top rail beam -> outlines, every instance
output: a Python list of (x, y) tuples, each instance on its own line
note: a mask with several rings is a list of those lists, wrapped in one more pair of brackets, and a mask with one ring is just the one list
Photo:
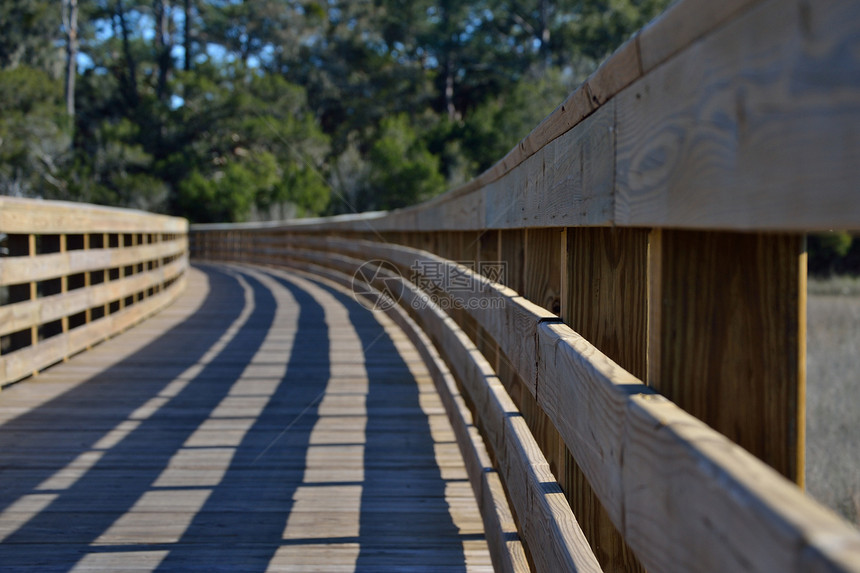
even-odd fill
[(78, 203), (55, 201), (43, 201), (0, 196), (0, 232), (10, 234), (60, 234), (125, 233), (186, 233), (189, 225), (185, 219), (131, 210)]

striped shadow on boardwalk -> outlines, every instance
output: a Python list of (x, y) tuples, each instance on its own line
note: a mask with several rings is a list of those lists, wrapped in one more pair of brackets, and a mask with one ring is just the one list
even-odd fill
[(405, 336), (384, 315), (368, 311), (339, 289), (289, 273), (250, 267), (212, 265), (191, 269), (188, 290), (174, 305), (139, 326), (0, 394), (0, 571), (488, 571), (492, 569), (476, 504), (449, 424), (425, 367)]

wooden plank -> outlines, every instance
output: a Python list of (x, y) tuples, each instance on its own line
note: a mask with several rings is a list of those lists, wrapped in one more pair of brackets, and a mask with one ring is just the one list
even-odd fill
[[(155, 270), (108, 282), (69, 291), (64, 294), (59, 294), (16, 303), (0, 307), (0, 337), (34, 325), (40, 325), (92, 309), (163, 283), (181, 274), (187, 266), (184, 261), (177, 260)], [(85, 279), (89, 281), (89, 273)]]
[[(627, 559), (622, 545), (607, 527), (591, 496), (593, 491), (599, 499), (612, 523), (623, 532), (623, 501), (620, 475), (601, 469), (620, 467), (623, 453), (621, 443), (624, 430), (623, 419), (624, 407), (615, 396), (618, 386), (640, 384), (635, 377), (612, 364), (614, 379), (594, 381), (594, 375), (589, 370), (596, 367), (592, 364), (593, 352), (604, 358), (567, 326), (545, 324), (538, 328), (540, 383), (535, 396), (538, 404), (547, 415), (576, 461), (576, 465), (585, 475), (587, 482), (579, 479), (575, 468), (571, 468), (571, 497), (577, 510), (582, 511), (589, 518), (589, 532), (595, 544), (598, 540), (609, 544), (601, 547), (602, 562), (609, 566), (616, 567)], [(591, 431), (593, 438), (585, 440), (581, 437)], [(584, 348), (590, 353), (581, 356)]]
[[(569, 570), (596, 571), (600, 570), (559, 488), (552, 491), (547, 484), (556, 482), (533, 438), (522, 420), (517, 418), (517, 410), (498, 381), (486, 381), (496, 378), (491, 367), (469, 338), (445, 312), (432, 303), (425, 303), (420, 292), (412, 285), (406, 284), (403, 302), (405, 307), (414, 309), (428, 333), (442, 352), (467, 390), (469, 397), (483, 417), (482, 427), (494, 446), (494, 455), (503, 464), (501, 471), (509, 494), (518, 513), (525, 541), (535, 547), (542, 547), (540, 553), (532, 557), (544, 571)], [(359, 261), (336, 257), (329, 260), (340, 268), (349, 269)], [(493, 485), (482, 478), (481, 486), (485, 492)], [(378, 276), (378, 286), (385, 286), (384, 277)], [(550, 545), (550, 552), (542, 550), (545, 545)], [(496, 507), (500, 500), (494, 500), (491, 507)]]
[(523, 295), (537, 305), (557, 315), (561, 309), (561, 271), (562, 229), (528, 229), (526, 233), (525, 252), (525, 282)]
[[(558, 108), (559, 117), (539, 126), (534, 137), (523, 142), (531, 151), (511, 151), (517, 157), (511, 161), (505, 160), (469, 185), (415, 207), (385, 215), (381, 213), (279, 223), (239, 224), (234, 229), (293, 229), (307, 231), (329, 230), (334, 231), (364, 230), (369, 226), (379, 231), (448, 230), (473, 230), (575, 225), (609, 225), (612, 219), (615, 136), (613, 130), (615, 110), (613, 104), (606, 104), (584, 122), (582, 114), (569, 108), (569, 101)], [(628, 55), (616, 66), (607, 66), (606, 87), (618, 82), (608, 77), (613, 74), (623, 75), (620, 69), (627, 67)], [(571, 101), (583, 100), (591, 113), (588, 91), (584, 88), (575, 93)], [(214, 231), (232, 227), (216, 225), (194, 225), (191, 230)]]
[(9, 197), (0, 197), (0, 231), (11, 234), (64, 234), (110, 232), (138, 232), (187, 233), (188, 222), (184, 219), (126, 209), (67, 202), (38, 200)]
[[(850, 0), (827, 0), (799, 5), (785, 0), (767, 0), (740, 12), (734, 19), (624, 90), (617, 98), (617, 191), (615, 223), (625, 226), (750, 230), (793, 230), (801, 233), (809, 229), (860, 228), (855, 188), (860, 172), (860, 146), (854, 144), (860, 113), (860, 57), (846, 48), (860, 39), (860, 5)], [(729, 2), (730, 10), (739, 3)]]
[(180, 278), (171, 287), (152, 297), (119, 312), (109, 315), (73, 330), (41, 341), (36, 345), (28, 346), (10, 354), (0, 356), (0, 387), (16, 381), (74, 354), (127, 328), (170, 304), (184, 288), (184, 281)]
[(643, 379), (648, 385), (653, 386), (659, 377), (662, 370), (661, 358), (662, 312), (663, 289), (662, 285), (663, 259), (662, 229), (653, 229), (649, 232), (648, 243), (647, 282), (648, 286), (647, 351), (647, 377)]
[[(84, 275), (84, 289), (87, 290), (92, 287), (92, 276), (91, 272), (86, 272)], [(91, 235), (88, 233), (83, 235), (83, 250), (89, 250), (91, 245)], [(85, 309), (85, 324), (92, 322), (92, 305)]]
[(44, 254), (33, 257), (7, 257), (0, 260), (0, 285), (9, 285), (32, 281), (41, 281), (79, 273), (133, 265), (150, 260), (177, 256), (187, 252), (186, 242), (182, 239), (150, 245), (120, 248), (108, 248), (70, 251), (63, 253)]
[(505, 271), (506, 279), (503, 284), (520, 294), (524, 292), (524, 283), (525, 279), (524, 275), (525, 249), (525, 231), (521, 229), (512, 229), (508, 230), (500, 230), (499, 234), (500, 248), (499, 246), (500, 259), (505, 265)]
[[(426, 334), (397, 306), (393, 306), (387, 312), (409, 336), (427, 364), (454, 430), (463, 456), (475, 496), (481, 509), (485, 530), (496, 570), (510, 572), (530, 570), (502, 484), (491, 462), (483, 441), (473, 421), (472, 414), (462, 396), (450, 371)], [(350, 282), (351, 277), (340, 275), (339, 283)]]
[(860, 534), (845, 522), (804, 495), (801, 491), (750, 454), (653, 391), (628, 374), (563, 324), (542, 324), (539, 330), (541, 383), (537, 398), (561, 433), (611, 517), (646, 568), (657, 571), (729, 571), (733, 570), (768, 571), (811, 570), (860, 571)]
[[(567, 232), (567, 261), (569, 288), (567, 294), (566, 312), (562, 317), (571, 328), (611, 359), (636, 377), (643, 378), (645, 373), (647, 345), (648, 277), (647, 273), (648, 231), (636, 229), (569, 228)], [(569, 474), (562, 484), (592, 546), (599, 548), (597, 554), (603, 568), (612, 571), (639, 571), (643, 570), (614, 525), (574, 458), (564, 460)], [(566, 459), (569, 454), (566, 449), (562, 454)]]
[(483, 188), (486, 212), (484, 219), (486, 229), (537, 227), (557, 227), (579, 225), (606, 225), (611, 223), (613, 212), (612, 202), (614, 167), (614, 104), (610, 103), (564, 135), (548, 143), (514, 170)]
[[(520, 531), (539, 570), (554, 571), (570, 570), (585, 571), (601, 571), (541, 452), (515, 406), (486, 360), (459, 326), (438, 307), (432, 304), (418, 305), (417, 313), (464, 387), (480, 418), (482, 430), (488, 438), (500, 468), (500, 473), (520, 524)], [(406, 295), (421, 296), (418, 292), (407, 288)], [(404, 302), (414, 308), (412, 301), (407, 298)]]
[(625, 88), (642, 76), (643, 71), (640, 53), (640, 38), (638, 33), (616, 50), (585, 83), (592, 105), (596, 108), (603, 105)]
[(802, 236), (678, 231), (663, 231), (661, 326), (659, 362), (663, 367), (651, 382), (659, 392), (793, 480), (799, 481), (804, 471), (797, 454), (802, 450), (802, 395), (805, 388), (802, 349), (805, 293), (801, 291), (799, 278), (804, 268)]
[(671, 572), (690, 571), (860, 571), (860, 536), (854, 528), (814, 501), (754, 457), (664, 399), (656, 396), (634, 395), (630, 397), (629, 424), (622, 471), (624, 487), (626, 537), (649, 569)]
[[(476, 271), (480, 274), (495, 282), (504, 284), (506, 270), (500, 259), (499, 252), (499, 231), (494, 231), (483, 232), (479, 237), (479, 244)], [(482, 326), (476, 325), (477, 332), (476, 345), (485, 356), (490, 364), (495, 367), (498, 360), (498, 345)]]
[[(433, 272), (422, 277), (443, 291), (451, 285), (458, 285), (457, 296), (461, 304), (499, 346), (501, 351), (507, 355), (523, 380), (533, 386), (536, 381), (534, 356), (523, 350), (523, 340), (533, 340), (538, 323), (549, 320), (558, 320), (557, 316), (502, 286), (495, 284), (468, 268), (429, 253), (399, 246), (370, 242), (309, 238), (305, 240), (296, 240), (294, 244), (303, 245), (307, 249), (273, 249), (269, 250), (288, 253), (290, 257), (306, 261), (323, 261), (317, 249), (324, 243), (331, 249), (344, 253), (347, 258), (331, 255), (327, 257), (336, 263), (342, 271), (348, 274), (354, 273), (360, 262), (370, 257), (384, 259), (399, 267), (402, 275), (411, 277), (410, 269), (414, 267), (429, 269)], [(248, 260), (264, 263), (271, 253), (266, 253), (261, 257)]]
[[(37, 256), (37, 248), (36, 237), (32, 233), (27, 235), (28, 242), (29, 246), (28, 251), (29, 255), (26, 260), (33, 261)], [(30, 328), (30, 347), (34, 348), (39, 345), (39, 332), (38, 325), (32, 325)], [(28, 278), (30, 294), (29, 300), (36, 300), (38, 297), (38, 284)], [(31, 374), (36, 375), (38, 371), (38, 365), (34, 369), (30, 370)], [(22, 283), (27, 282), (24, 280), (18, 282)]]
[[(64, 276), (60, 278), (61, 283), (60, 288), (61, 296), (68, 292), (68, 276)], [(61, 329), (63, 333), (67, 333), (69, 329), (69, 322), (68, 315), (64, 314), (61, 319)], [(60, 253), (67, 251), (67, 235), (60, 235), (59, 239), (60, 241)]]
[[(259, 348), (277, 346), (282, 360), (285, 336), (320, 347), (327, 330), (313, 321), (296, 322), (299, 309), (289, 290), (256, 270), (219, 267), (209, 283), (212, 297), (199, 318), (192, 315), (208, 283), (194, 270), (195, 281), (180, 305), (155, 319), (147, 339), (123, 335), (52, 371), (52, 384), (63, 385), (45, 397), (45, 384), (21, 384), (3, 393), (4, 405), (17, 397), (32, 398), (34, 412), (23, 417), (33, 429), (20, 444), (7, 422), (0, 430), (6, 464), (26, 468), (3, 474), (0, 503), (6, 509), (14, 499), (23, 499), (0, 519), (0, 537), (24, 526), (3, 544), (4, 565), (15, 568), (85, 566), (119, 570), (143, 563), (169, 568), (190, 559), (203, 568), (237, 562), (243, 567), (317, 563), (319, 570), (331, 570), (331, 552), (320, 547), (348, 548), (351, 556), (338, 564), (407, 571), (416, 565), (471, 570), (491, 570), (480, 521), (440, 407), (415, 350), (404, 349), (405, 336), (379, 319), (398, 355), (390, 359), (396, 376), (369, 381), (354, 375), (356, 368), (375, 369), (381, 348), (363, 350), (356, 329), (374, 334), (374, 317), (353, 317), (354, 309), (317, 284), (292, 276), (286, 278), (319, 304), (333, 335), (325, 340), (332, 350), (310, 359), (332, 364), (331, 376), (317, 383), (329, 386), (318, 416), (301, 411), (302, 390), (314, 383), (298, 372), (280, 383), (287, 364), (275, 379), (258, 378), (217, 381), (211, 376), (225, 361), (248, 360), (247, 366), (271, 365), (272, 353), (256, 353), (247, 338), (265, 339)], [(161, 335), (186, 345), (164, 364), (164, 340), (152, 372), (126, 385), (121, 373), (138, 368), (140, 350)], [(129, 405), (150, 396), (159, 397), (169, 416), (152, 416), (110, 440), (103, 434), (128, 417)], [(252, 274), (260, 283), (237, 300), (218, 278), (224, 271), (240, 279)], [(206, 392), (169, 391), (164, 376), (172, 376), (198, 361), (203, 370), (174, 381), (205, 386)], [(203, 446), (206, 440), (236, 430), (246, 433), (228, 447)], [(268, 410), (258, 419), (238, 418), (251, 399), (262, 406), (271, 395)], [(173, 544), (151, 563), (135, 549), (160, 542)], [(254, 460), (257, 448), (281, 437), (278, 454)], [(337, 360), (347, 353), (357, 359), (351, 373), (337, 373)], [(293, 419), (306, 415), (284, 438), (282, 426), (271, 421)], [(275, 316), (267, 336), (252, 313)], [(50, 477), (48, 499), (39, 499), (28, 492), (44, 490), (45, 477)], [(243, 351), (219, 355), (220, 348), (241, 345)], [(88, 375), (73, 380), (82, 360)], [(231, 326), (230, 321), (244, 302), (246, 310)], [(69, 425), (87, 428), (71, 436)], [(367, 476), (343, 483), (347, 474)], [(299, 297), (301, 306), (315, 308), (306, 298)], [(221, 392), (231, 404), (218, 403)], [(360, 431), (352, 422), (362, 417)], [(210, 432), (199, 432), (210, 421)], [(303, 434), (310, 447), (301, 446)]]
[[(484, 218), (486, 210), (484, 196), (480, 193), (463, 194), (455, 200), (442, 202), (430, 210), (424, 210), (414, 218), (418, 229), (425, 230), (473, 230), (485, 228)], [(398, 221), (394, 221), (395, 226)]]
[(648, 231), (635, 229), (570, 228), (568, 232), (567, 246), (570, 289), (567, 305), (569, 312), (562, 317), (572, 328), (614, 361), (639, 378), (645, 378), (646, 368), (648, 293), (647, 259), (648, 249)]

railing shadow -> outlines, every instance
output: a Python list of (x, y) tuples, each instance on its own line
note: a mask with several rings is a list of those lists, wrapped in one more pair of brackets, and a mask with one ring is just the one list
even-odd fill
[(295, 491), (302, 485), (310, 436), (318, 417), (318, 405), (330, 376), (329, 337), (323, 308), (312, 296), (289, 281), (274, 277), (291, 295), (300, 309), (295, 334), (285, 373), (257, 418), (238, 446), (229, 467), (179, 541), (156, 570), (170, 572), (188, 564), (204, 562), (217, 565), (218, 570), (248, 572), (266, 571), (282, 543), (285, 528), (294, 504)]
[[(343, 436), (346, 442), (364, 443), (363, 480), (342, 486), (361, 488), (359, 528), (330, 538), (283, 539), (299, 487), (305, 486), (305, 467), (321, 399), (332, 376), (331, 336), (322, 304), (296, 283), (273, 271), (265, 274), (290, 294), (299, 312), (285, 373), (270, 394), (245, 433), (233, 444), (229, 459), (209, 482), (164, 483), (165, 472), (179, 452), (207, 455), (226, 451), (224, 445), (188, 447), (188, 440), (214, 413), (273, 331), (277, 302), (272, 290), (254, 276), (258, 272), (226, 271), (204, 266), (212, 288), (196, 313), (141, 350), (60, 396), (0, 426), (0, 511), (25, 500), (44, 505), (0, 543), (0, 572), (36, 567), (41, 571), (69, 571), (79, 565), (118, 563), (124, 558), (153, 560), (147, 570), (170, 571), (206, 564), (223, 571), (265, 572), (281, 549), (296, 545), (358, 545), (355, 571), (372, 572), (443, 567), (447, 571), (465, 571), (464, 539), (454, 524), (446, 498), (446, 483), (437, 464), (429, 422), (419, 405), (419, 393), (413, 377), (388, 334), (371, 313), (348, 296), (319, 282), (313, 283), (343, 306), (361, 343), (368, 384), (365, 399), (367, 417), (364, 436)], [(177, 391), (167, 393), (151, 414), (133, 422), (124, 436), (109, 446), (97, 447), (99, 441), (198, 362), (243, 313), (244, 289), (234, 272), (250, 287), (255, 306), (224, 347)], [(100, 457), (62, 487), (56, 478), (71, 462), (90, 453)], [(155, 498), (163, 499), (148, 520), (141, 502)], [(137, 520), (126, 532), (119, 526), (131, 516)]]
[[(177, 451), (223, 397), (259, 347), (272, 322), (271, 294), (252, 278), (246, 277), (253, 290), (256, 307), (228, 345), (174, 396), (113, 446), (101, 452), (101, 457), (68, 487), (61, 489), (39, 487), (83, 453), (92, 452), (98, 440), (161, 392), (187, 369), (194, 366), (240, 315), (245, 292), (235, 277), (211, 267), (203, 268), (212, 288), (199, 311), (138, 352), (46, 404), (5, 424), (0, 430), (0, 449), (3, 453), (4, 485), (0, 494), (0, 507), (5, 509), (26, 495), (39, 494), (54, 496), (50, 503), (0, 543), (0, 568), (14, 571), (38, 561), (43, 570), (62, 571), (71, 569), (82, 555), (100, 549), (91, 547), (118, 519), (131, 509), (152, 486)], [(118, 549), (106, 545), (100, 550), (109, 551)], [(57, 447), (58, 436), (64, 437)]]
[[(356, 565), (356, 572), (400, 571), (408, 562), (411, 570), (465, 571), (464, 538), (453, 521), (446, 497), (446, 482), (439, 468), (428, 418), (421, 410), (418, 388), (412, 374), (391, 339), (372, 313), (350, 297), (325, 285), (320, 285), (348, 310), (350, 320), (362, 343), (369, 382), (366, 400), (367, 413), (364, 478), (361, 499), (360, 532), (360, 550)], [(408, 451), (408, 458), (399, 457), (403, 451)]]

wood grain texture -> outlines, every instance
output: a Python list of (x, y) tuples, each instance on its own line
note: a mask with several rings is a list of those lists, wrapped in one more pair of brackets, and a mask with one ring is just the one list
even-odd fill
[[(625, 463), (623, 469), (626, 537), (649, 569), (671, 572), (696, 570), (729, 571), (860, 571), (860, 537), (855, 529), (801, 493), (796, 487), (742, 449), (661, 397), (633, 394), (628, 418), (630, 427), (624, 449)], [(667, 527), (660, 526), (660, 535), (654, 536), (655, 518), (658, 514)]]
[(648, 295), (647, 257), (648, 253), (648, 231), (636, 229), (619, 229), (571, 228), (567, 230), (568, 276), (569, 287), (567, 307), (568, 311), (562, 318), (577, 332), (614, 361), (639, 378), (645, 379), (646, 367)]
[[(483, 422), (481, 426), (493, 447), (494, 458), (502, 465), (500, 470), (510, 499), (518, 513), (525, 542), (542, 549), (531, 558), (536, 561), (540, 570), (553, 571), (567, 570), (600, 571), (559, 489), (553, 491), (549, 484), (555, 484), (555, 480), (534, 441), (521, 419), (516, 421), (517, 410), (497, 380), (489, 364), (466, 334), (441, 308), (425, 300), (422, 293), (411, 284), (406, 283), (402, 305), (413, 310), (464, 386), (471, 401)], [(493, 480), (478, 476), (480, 490), (486, 494), (499, 495)], [(350, 269), (350, 261), (339, 256), (327, 260), (341, 269)], [(500, 499), (489, 498), (484, 506), (488, 510), (499, 512)], [(497, 548), (510, 550), (510, 540), (498, 535)], [(523, 567), (522, 559), (515, 554), (507, 559), (512, 566)], [(389, 279), (379, 274), (377, 286), (384, 287)], [(497, 518), (501, 526), (505, 519), (504, 507)], [(312, 269), (313, 265), (306, 263), (305, 269)], [(486, 468), (482, 466), (481, 474), (486, 474)], [(447, 393), (455, 395), (449, 386)]]
[(537, 305), (557, 315), (561, 309), (562, 258), (562, 229), (528, 229), (525, 236), (525, 281), (523, 295)]
[(483, 188), (486, 213), (482, 221), (487, 229), (538, 227), (559, 227), (571, 225), (606, 225), (612, 223), (612, 191), (614, 168), (614, 104), (607, 104), (586, 120), (560, 137), (549, 142), (515, 169)]
[(186, 241), (178, 239), (158, 244), (119, 248), (108, 248), (70, 251), (63, 253), (42, 254), (31, 257), (6, 257), (0, 260), (0, 285), (10, 285), (33, 281), (41, 281), (84, 272), (135, 265), (142, 262), (181, 255), (187, 251)]
[(760, 458), (790, 479), (798, 480), (803, 473), (796, 453), (803, 449), (801, 404), (805, 373), (803, 369), (801, 317), (805, 312), (799, 279), (803, 257), (803, 240), (801, 236), (677, 231), (663, 231), (660, 375), (651, 382), (659, 392)]
[(651, 229), (648, 234), (647, 275), (648, 295), (647, 340), (647, 375), (644, 379), (647, 384), (653, 386), (662, 369), (661, 361), (662, 312), (663, 290), (662, 280), (663, 266), (663, 229)]
[(116, 300), (141, 292), (179, 276), (183, 272), (187, 265), (184, 261), (178, 260), (154, 270), (136, 274), (122, 279), (70, 291), (64, 293), (11, 304), (0, 307), (0, 337), (36, 324), (43, 324), (89, 310), (97, 306), (102, 306)]
[(0, 386), (7, 385), (77, 353), (128, 328), (170, 304), (184, 289), (184, 281), (180, 277), (172, 287), (129, 307), (68, 332), (41, 341), (37, 344), (25, 347), (12, 353), (0, 356)]
[(796, 487), (753, 456), (629, 375), (563, 324), (543, 324), (539, 330), (542, 381), (537, 400), (556, 425), (621, 533), (648, 571), (778, 571), (801, 570), (854, 571), (860, 569), (860, 533), (809, 498)]
[(152, 320), (52, 370), (37, 382), (17, 385), (0, 396), (0, 443), (4, 452), (3, 485), (0, 489), (0, 561), (9, 569), (81, 569), (128, 570), (138, 568), (264, 570), (408, 570), (416, 564), (440, 570), (485, 572), (491, 570), (479, 517), (438, 398), (415, 350), (387, 317), (376, 317), (328, 287), (285, 272), (222, 266), (191, 272), (193, 283), (179, 302)]
[[(415, 346), (430, 373), (454, 431), (477, 502), (480, 508), (495, 570), (507, 572), (529, 572), (529, 565), (521, 542), (518, 537), (512, 514), (497, 474), (493, 467), (483, 441), (474, 424), (472, 415), (449, 369), (425, 333), (398, 305), (385, 308), (385, 312), (406, 334)], [(353, 275), (342, 272), (361, 262), (343, 257), (324, 261), (335, 264), (330, 268), (313, 263), (309, 259), (296, 265), (294, 260), (288, 267), (297, 267), (315, 277), (322, 276), (345, 288), (353, 288)]]
[(616, 527), (622, 528), (623, 491), (620, 475), (608, 469), (619, 468), (622, 463), (622, 443), (624, 431), (624, 392), (626, 386), (638, 390), (646, 388), (637, 379), (613, 363), (568, 327), (561, 324), (545, 324), (538, 327), (538, 373), (540, 381), (535, 397), (539, 406), (545, 411), (588, 479)]
[[(520, 385), (523, 420), (531, 420), (531, 433), (547, 443), (549, 465), (565, 464), (562, 481), (570, 486), (575, 471), (569, 464), (573, 461), (557, 452), (569, 449), (603, 505), (603, 509), (586, 507), (585, 519), (593, 519), (594, 511), (604, 511), (649, 570), (674, 570), (673, 560), (689, 565), (686, 549), (675, 555), (668, 551), (661, 540), (663, 520), (671, 520), (672, 546), (694, 545), (704, 556), (696, 570), (732, 570), (738, 559), (758, 563), (783, 563), (800, 555), (798, 568), (812, 563), (822, 570), (855, 571), (857, 533), (824, 510), (818, 509), (815, 520), (829, 533), (819, 539), (795, 514), (787, 515), (784, 506), (813, 504), (800, 491), (784, 483), (761, 463), (737, 446), (731, 446), (728, 458), (721, 453), (717, 461), (709, 461), (715, 454), (708, 449), (711, 443), (731, 444), (728, 440), (656, 394), (564, 324), (543, 322), (534, 314), (535, 337), (519, 337), (518, 355), (528, 365), (530, 356), (537, 358), (536, 385)], [(678, 456), (677, 467), (696, 466), (697, 475), (680, 468), (667, 483), (649, 479), (633, 480), (626, 476), (669, 470), (670, 462), (663, 459), (661, 431), (667, 426), (665, 414), (650, 414), (640, 421), (639, 396), (669, 408), (678, 428), (696, 427), (702, 432), (670, 438), (672, 456)], [(435, 324), (423, 321), (428, 336), (441, 344), (440, 350), (453, 368), (465, 369), (465, 379), (481, 375), (474, 365), (486, 360), (476, 349), (466, 358), (455, 342), (460, 339), (471, 345), (465, 333), (453, 338), (447, 333), (456, 327), (451, 318), (443, 315)], [(723, 498), (735, 499), (737, 490), (722, 477), (730, 474), (748, 489), (748, 499), (762, 502), (743, 501), (744, 511), (714, 512), (703, 518), (677, 511), (669, 501), (679, 491), (706, 491), (714, 507), (731, 506)], [(382, 255), (403, 265), (419, 256), (438, 261), (434, 255), (391, 245), (372, 246), (331, 238), (307, 238), (308, 245), (325, 243), (329, 253), (323, 258), (345, 257), (336, 251)], [(760, 551), (755, 544), (742, 545), (741, 540), (704, 535), (700, 528), (741, 531), (758, 526), (774, 529), (761, 535), (793, 540), (792, 547), (767, 546), (772, 555), (746, 555)], [(660, 269), (664, 298), (671, 289), (666, 284), (673, 233), (687, 235), (679, 231), (663, 232), (656, 246), (661, 248), (662, 264), (646, 271)], [(504, 287), (489, 284), (474, 288), (484, 296), (505, 296), (513, 307), (531, 304)], [(779, 259), (785, 245), (764, 234), (758, 256), (764, 261)], [(499, 438), (498, 425), (490, 424), (485, 429), (488, 441)], [(302, 256), (323, 261), (320, 250), (310, 249)], [(515, 379), (517, 369), (500, 359), (502, 367)], [(495, 320), (475, 315), (479, 325), (491, 326)], [(637, 456), (653, 457), (647, 461), (632, 463), (634, 448)], [(779, 501), (761, 493), (782, 490)], [(457, 265), (442, 260), (442, 268), (459, 271)], [(634, 233), (640, 252), (643, 235)], [(779, 278), (771, 288), (785, 287)], [(795, 266), (791, 281), (799, 280)], [(632, 561), (623, 561), (625, 567), (632, 567)], [(691, 244), (689, 236), (679, 243)], [(528, 340), (536, 340), (532, 351)], [(600, 546), (597, 555), (608, 549)], [(710, 519), (724, 520), (715, 525)]]
[(513, 402), (488, 363), (468, 337), (444, 311), (434, 305), (427, 305), (417, 311), (425, 323), (436, 322), (438, 326), (429, 328), (438, 337), (435, 341), (466, 390), (480, 419), (482, 431), (491, 445), (502, 478), (520, 524), (520, 530), (539, 571), (601, 571), (541, 451)]
[[(568, 283), (566, 311), (562, 317), (570, 327), (620, 366), (638, 378), (644, 378), (647, 349), (648, 278), (647, 271), (648, 231), (635, 229), (569, 228), (567, 232), (567, 261)], [(641, 567), (612, 522), (576, 461), (565, 449), (562, 455), (569, 474), (562, 485), (591, 545), (599, 549), (596, 553), (606, 571), (642, 571)]]
[(524, 281), (525, 231), (521, 229), (499, 230), (499, 240), (500, 244), (499, 248), (500, 258), (505, 265), (505, 273), (506, 277), (503, 283), (510, 288), (520, 294), (524, 292)]
[(58, 201), (48, 201), (5, 197), (0, 197), (0, 231), (11, 234), (21, 234), (34, 233), (38, 234), (143, 232), (144, 233), (187, 233), (189, 223), (184, 219), (132, 210)]
[(740, 12), (734, 19), (624, 90), (616, 99), (617, 123), (616, 223), (625, 226), (726, 229), (790, 230), (858, 228), (855, 182), (860, 174), (860, 151), (854, 127), (860, 120), (860, 56), (852, 48), (860, 37), (860, 5), (849, 0), (802, 2), (767, 0)]

